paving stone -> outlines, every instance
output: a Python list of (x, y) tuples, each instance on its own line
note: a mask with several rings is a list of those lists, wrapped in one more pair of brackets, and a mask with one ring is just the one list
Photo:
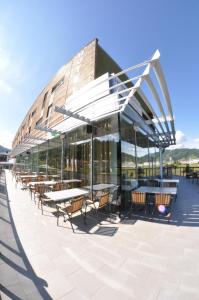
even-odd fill
[[(8, 189), (10, 202), (8, 202), (5, 194), (0, 193), (0, 201), (7, 206), (0, 206), (0, 230), (1, 234), (0, 250), (7, 259), (0, 259), (0, 278), (7, 289), (7, 294), (12, 293), (24, 300), (29, 299), (51, 299), (56, 300), (73, 299), (88, 300), (108, 299), (112, 297), (116, 299), (163, 300), (192, 300), (199, 299), (199, 256), (198, 252), (199, 246), (199, 202), (198, 198), (199, 186), (182, 179), (179, 187), (179, 195), (174, 207), (174, 215), (170, 224), (155, 219), (149, 222), (144, 220), (124, 220), (119, 225), (107, 224), (97, 228), (89, 233), (81, 226), (82, 222), (75, 225), (79, 227), (74, 235), (69, 224), (65, 224), (60, 218), (60, 226), (56, 227), (56, 220), (51, 213), (48, 207), (44, 216), (30, 198), (29, 192), (16, 188), (10, 173), (6, 172)], [(98, 229), (102, 227), (102, 231), (111, 230), (112, 226), (117, 228), (112, 236), (100, 234)], [(93, 220), (89, 220), (89, 229), (97, 225)], [(3, 299), (8, 296), (4, 292)], [(13, 222), (9, 217), (12, 213)]]

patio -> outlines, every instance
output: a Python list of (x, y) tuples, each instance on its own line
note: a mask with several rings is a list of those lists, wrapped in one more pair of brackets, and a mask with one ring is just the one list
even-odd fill
[(160, 300), (171, 299), (179, 300), (190, 299), (199, 299), (199, 201), (198, 196), (199, 186), (184, 178), (181, 178), (178, 191), (178, 197), (174, 206), (172, 219), (170, 223), (158, 218), (145, 218), (140, 214), (133, 214), (131, 219), (124, 219), (120, 225), (105, 223), (99, 227), (93, 219), (88, 219), (88, 225), (84, 227), (82, 219), (77, 218), (75, 222), (76, 234), (72, 232), (69, 222), (64, 223), (60, 217), (60, 226), (56, 227), (56, 220), (47, 207), (43, 216), (30, 197), (29, 192), (16, 188), (10, 172), (6, 171), (7, 192), (5, 186), (5, 181), (2, 175), (0, 185), (0, 233), (2, 238), (0, 244), (1, 257), (0, 262), (0, 272), (1, 294), (2, 299), (79, 299), (91, 299), (96, 300), (113, 298), (118, 299)]

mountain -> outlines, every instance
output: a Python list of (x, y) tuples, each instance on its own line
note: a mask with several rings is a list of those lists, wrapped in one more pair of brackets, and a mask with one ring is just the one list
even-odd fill
[(172, 162), (181, 161), (185, 161), (198, 160), (199, 162), (199, 149), (195, 149), (183, 148), (181, 149), (165, 150), (164, 156), (164, 160), (165, 162), (174, 161)]
[(10, 149), (4, 147), (0, 145), (0, 153), (3, 153), (10, 152)]
[[(182, 161), (187, 161), (195, 160), (199, 162), (199, 149), (179, 148), (181, 149), (165, 150), (165, 151), (163, 155), (164, 163)], [(122, 157), (123, 161), (128, 162), (134, 160), (134, 157), (128, 154), (124, 153), (123, 152)], [(141, 163), (148, 162), (148, 155), (145, 155), (138, 158), (140, 164)], [(153, 155), (153, 158), (158, 160), (159, 158), (159, 153), (157, 153)]]

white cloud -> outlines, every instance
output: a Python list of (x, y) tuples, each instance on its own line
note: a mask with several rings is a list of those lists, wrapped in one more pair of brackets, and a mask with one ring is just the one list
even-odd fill
[(186, 142), (186, 137), (184, 133), (182, 131), (178, 130), (176, 132), (176, 144), (184, 144), (182, 143)]
[(182, 131), (178, 130), (176, 132), (176, 145), (173, 145), (169, 147), (169, 149), (186, 148), (199, 148), (199, 138), (188, 138)]
[(183, 148), (187, 147), (185, 146), (186, 144), (187, 139), (185, 135), (182, 131), (178, 130), (176, 132), (176, 145), (173, 145), (168, 148), (170, 149)]
[(14, 136), (14, 134), (7, 130), (0, 130), (0, 145), (10, 149), (12, 148), (12, 143)]

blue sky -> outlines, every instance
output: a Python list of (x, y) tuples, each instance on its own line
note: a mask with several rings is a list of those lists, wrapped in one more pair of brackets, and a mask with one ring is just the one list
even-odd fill
[(199, 133), (198, 129), (199, 111), (199, 84), (197, 71), (199, 66), (199, 1), (195, 0), (183, 1), (149, 0), (151, 1), (129, 0), (118, 1), (112, 0), (77, 0), (35, 1), (16, 0), (4, 1), (0, 0), (0, 145), (10, 146), (12, 138), (28, 109), (42, 89), (62, 65), (72, 57), (86, 44), (97, 36), (100, 44), (119, 64), (123, 68), (136, 64), (150, 58), (154, 51), (158, 48), (161, 54), (161, 62), (168, 85), (175, 117), (175, 121), (178, 137), (179, 146), (199, 147)]

